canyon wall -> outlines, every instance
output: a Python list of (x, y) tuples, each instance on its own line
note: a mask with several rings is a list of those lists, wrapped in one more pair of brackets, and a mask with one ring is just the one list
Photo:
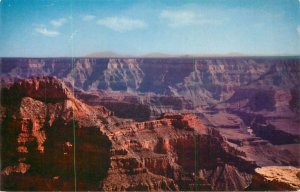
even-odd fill
[(99, 131), (98, 127), (101, 123), (99, 117), (104, 118), (110, 116), (111, 113), (103, 107), (91, 107), (77, 100), (74, 96), (69, 88), (61, 81), (52, 77), (47, 78), (38, 78), (15, 82), (13, 86), (1, 90), (1, 186), (1, 190), (73, 190), (76, 182), (78, 190), (93, 190), (98, 189), (98, 182), (106, 176), (110, 163), (110, 149), (111, 143), (107, 137)]
[(85, 90), (101, 90), (124, 91), (131, 93), (154, 93), (159, 95), (180, 96), (192, 101), (195, 107), (211, 103), (229, 100), (239, 88), (255, 89), (259, 88), (270, 89), (281, 89), (294, 92), (290, 94), (294, 100), (298, 98), (295, 90), (299, 90), (299, 59), (295, 58), (249, 58), (206, 58), (186, 59), (182, 58), (156, 59), (94, 59), (85, 59), (81, 58), (73, 59), (51, 59), (21, 59), (5, 58), (1, 59), (1, 81), (17, 78), (26, 78), (34, 76), (40, 77), (45, 76), (55, 76), (66, 81), (74, 83), (75, 87)]
[(252, 172), (257, 165), (252, 161), (248, 161), (244, 153), (230, 146), (217, 130), (207, 127), (199, 118), (191, 114), (165, 114), (155, 120), (140, 122), (136, 122), (132, 120), (124, 120), (114, 117), (110, 111), (101, 106), (90, 106), (80, 101), (74, 97), (74, 92), (59, 79), (52, 77), (34, 78), (16, 81), (12, 86), (2, 89), (1, 95), (1, 190), (103, 190), (107, 191), (114, 190), (198, 190), (202, 189), (225, 190), (242, 190), (250, 184)]
[(74, 190), (75, 184), (78, 190), (241, 190), (265, 185), (257, 184), (255, 168), (273, 166), (300, 166), (300, 132), (299, 99), (300, 59), (296, 57), (253, 57), (227, 58), (125, 58), (121, 59), (65, 58), (4, 58), (0, 59), (1, 83), (1, 101), (0, 114), (1, 136), (1, 190)]
[[(280, 131), (287, 132), (287, 140), (291, 139), (297, 143), (299, 139), (299, 126), (300, 60), (296, 57), (251, 57), (229, 58), (127, 58), (120, 59), (72, 58), (47, 58), (25, 59), (4, 58), (0, 60), (2, 85), (8, 84), (16, 79), (21, 79), (32, 77), (54, 76), (74, 86), (76, 90), (85, 90), (83, 94), (79, 91), (77, 97), (90, 104), (99, 104), (106, 107), (119, 117), (134, 119), (140, 121), (159, 117), (161, 113), (172, 112), (188, 112), (206, 116), (217, 111), (238, 115), (237, 119), (253, 118), (244, 125), (251, 127), (250, 122), (255, 121), (255, 117), (261, 115), (265, 117), (265, 124), (280, 135)], [(255, 133), (261, 135), (265, 134), (258, 131), (254, 128)], [(218, 127), (217, 123), (212, 125)]]

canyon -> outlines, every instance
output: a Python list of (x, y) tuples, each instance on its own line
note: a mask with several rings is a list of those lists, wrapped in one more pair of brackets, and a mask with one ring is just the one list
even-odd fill
[[(106, 191), (157, 190), (288, 190), (299, 189), (300, 137), (300, 59), (296, 57), (205, 57), (201, 58), (4, 58), (0, 59), (1, 83), (1, 106), (0, 110), (1, 140), (1, 190), (102, 190)], [(276, 184), (261, 184), (257, 178), (268, 178), (269, 174), (278, 171), (287, 172), (285, 167), (292, 167), (289, 171), (296, 175), (291, 182)]]

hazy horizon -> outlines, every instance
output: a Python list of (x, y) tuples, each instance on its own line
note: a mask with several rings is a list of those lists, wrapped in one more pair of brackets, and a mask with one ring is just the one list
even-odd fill
[(64, 1), (50, 0), (40, 1), (34, 0), (30, 2), (23, 0), (1, 0), (0, 5), (0, 57), (84, 57), (96, 53), (111, 53), (126, 56), (141, 56), (149, 54), (190, 55), (245, 56), (297, 56), (300, 52), (300, 4), (298, 0), (250, 0), (246, 1), (240, 0), (227, 0), (181, 1), (177, 0), (173, 1), (166, 0), (162, 1), (139, 1), (101, 0), (97, 1), (69, 0)]
[(260, 58), (284, 57), (282, 58), (287, 57), (296, 58), (300, 57), (300, 54), (278, 54), (270, 55), (272, 54), (266, 55), (259, 54), (253, 55), (249, 55), (241, 53), (228, 53), (220, 54), (216, 53), (200, 54), (186, 54), (182, 53), (176, 54), (168, 53), (152, 52), (140, 54), (124, 54), (113, 52), (107, 51), (103, 51), (105, 52), (95, 52), (90, 54), (84, 55), (62, 56), (64, 55), (56, 56), (54, 55), (50, 56), (45, 56), (41, 55), (37, 56), (0, 56), (0, 58), (54, 58), (117, 58), (115, 59), (121, 58), (119, 59), (126, 58), (167, 58), (187, 58), (185, 59), (194, 58), (249, 58), (254, 57)]

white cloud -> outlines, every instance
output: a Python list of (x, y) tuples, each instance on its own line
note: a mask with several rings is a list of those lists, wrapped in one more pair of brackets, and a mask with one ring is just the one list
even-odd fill
[(160, 18), (166, 20), (169, 26), (174, 27), (187, 26), (194, 25), (213, 24), (217, 24), (218, 22), (217, 20), (213, 19), (209, 19), (205, 18), (199, 14), (195, 13), (194, 11), (188, 10), (163, 10), (160, 14)]
[(82, 15), (81, 17), (83, 21), (91, 21), (95, 19), (97, 17), (93, 15)]
[(51, 20), (50, 23), (55, 27), (59, 27), (66, 23), (67, 21), (67, 19), (65, 18), (61, 18), (56, 20)]
[(52, 30), (48, 30), (46, 27), (40, 26), (41, 27), (36, 27), (35, 30), (36, 32), (45, 36), (50, 37), (54, 37), (59, 35), (61, 34), (57, 31)]
[(298, 25), (296, 29), (298, 34), (299, 36), (300, 34), (300, 25), (299, 26)]
[(145, 22), (141, 20), (136, 19), (132, 19), (124, 17), (105, 17), (107, 18), (103, 18), (97, 21), (97, 24), (105, 26), (113, 30), (120, 32), (129, 31), (129, 30), (145, 28), (146, 26)]

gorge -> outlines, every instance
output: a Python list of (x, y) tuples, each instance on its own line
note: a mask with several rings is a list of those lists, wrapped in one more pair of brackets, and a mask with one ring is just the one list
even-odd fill
[[(290, 184), (297, 187), (300, 182), (299, 174), (300, 120), (300, 59), (296, 57), (204, 57), (200, 58), (4, 58), (0, 59), (1, 83), (1, 111), (0, 115), (1, 137), (1, 190), (75, 190), (102, 190), (106, 191), (143, 190), (259, 190), (262, 185), (264, 190), (277, 190), (276, 185), (264, 185), (256, 183), (263, 174), (259, 171), (274, 167), (286, 171), (285, 166), (295, 167), (289, 172), (297, 175)], [(281, 184), (278, 190), (286, 189), (280, 187), (289, 185)]]

